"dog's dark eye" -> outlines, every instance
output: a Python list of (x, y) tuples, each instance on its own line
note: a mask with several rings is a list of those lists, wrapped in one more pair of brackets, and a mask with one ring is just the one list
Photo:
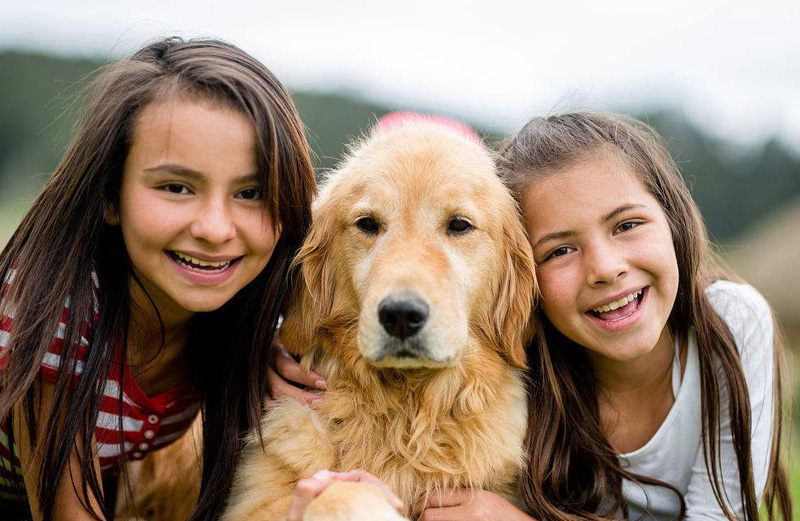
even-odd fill
[(461, 218), (452, 218), (448, 223), (448, 232), (457, 234), (461, 234), (470, 231), (473, 227), (471, 223), (465, 219)]
[(356, 220), (356, 225), (358, 229), (367, 234), (374, 235), (378, 233), (380, 226), (376, 219), (370, 216), (364, 216)]

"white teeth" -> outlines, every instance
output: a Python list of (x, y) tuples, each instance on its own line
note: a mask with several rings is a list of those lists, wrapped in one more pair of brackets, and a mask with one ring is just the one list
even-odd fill
[(630, 302), (637, 298), (642, 293), (641, 289), (636, 292), (630, 294), (618, 300), (605, 305), (600, 306), (591, 310), (594, 312), (599, 313), (606, 312), (617, 309), (626, 305)]
[[(212, 268), (216, 268), (221, 270), (227, 268), (231, 264), (230, 260), (226, 261), (214, 262), (204, 261), (200, 259), (175, 251), (173, 254), (181, 260), (191, 264), (195, 266), (207, 267)], [(191, 268), (193, 266), (187, 266)]]

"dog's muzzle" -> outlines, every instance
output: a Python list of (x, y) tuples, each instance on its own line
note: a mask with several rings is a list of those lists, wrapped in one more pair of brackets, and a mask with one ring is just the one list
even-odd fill
[(367, 359), (376, 366), (400, 369), (429, 368), (439, 368), (451, 365), (451, 353), (437, 352), (436, 337), (430, 336), (437, 331), (432, 329), (435, 321), (428, 302), (415, 293), (407, 292), (392, 292), (382, 298), (364, 323), (375, 326), (367, 330), (369, 335), (359, 334), (360, 349)]

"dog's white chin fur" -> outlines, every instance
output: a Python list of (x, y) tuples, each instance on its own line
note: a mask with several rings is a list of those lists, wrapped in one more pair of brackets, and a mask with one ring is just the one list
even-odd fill
[[(392, 338), (384, 332), (373, 326), (359, 328), (358, 343), (358, 348), (361, 355), (370, 365), (380, 368), (413, 369), (422, 368), (439, 369), (458, 366), (459, 359), (466, 347), (468, 338), (466, 330), (461, 335), (457, 328), (452, 328), (448, 337), (440, 339), (441, 335), (433, 334), (426, 329), (413, 339), (407, 339), (406, 342), (415, 342), (424, 352), (417, 356), (402, 357), (385, 354), (386, 346), (390, 344), (397, 344), (401, 341)], [(409, 346), (407, 351), (414, 352), (414, 348)]]
[(371, 365), (377, 368), (386, 369), (411, 370), (418, 369), (434, 369), (432, 370), (451, 368), (457, 365), (455, 360), (438, 361), (427, 358), (408, 358), (386, 357), (378, 361), (366, 359)]

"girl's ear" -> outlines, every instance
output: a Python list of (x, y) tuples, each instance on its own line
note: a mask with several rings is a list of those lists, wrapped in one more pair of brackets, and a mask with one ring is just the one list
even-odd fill
[(335, 247), (335, 232), (336, 220), (332, 210), (332, 204), (319, 207), (315, 212), (312, 226), (294, 262), (300, 269), (300, 281), (297, 289), (298, 293), (289, 309), (285, 320), (281, 328), (281, 340), (289, 352), (296, 355), (303, 355), (311, 351), (319, 341), (318, 336), (319, 325), (325, 323), (332, 313), (336, 288), (335, 266), (330, 254)]
[(533, 309), (538, 290), (535, 275), (535, 268), (530, 245), (517, 212), (504, 212), (507, 216), (503, 228), (502, 246), (503, 250), (503, 262), (500, 287), (494, 305), (493, 321), (496, 346), (501, 355), (510, 363), (521, 368), (526, 368), (525, 347), (534, 336), (536, 325)]

